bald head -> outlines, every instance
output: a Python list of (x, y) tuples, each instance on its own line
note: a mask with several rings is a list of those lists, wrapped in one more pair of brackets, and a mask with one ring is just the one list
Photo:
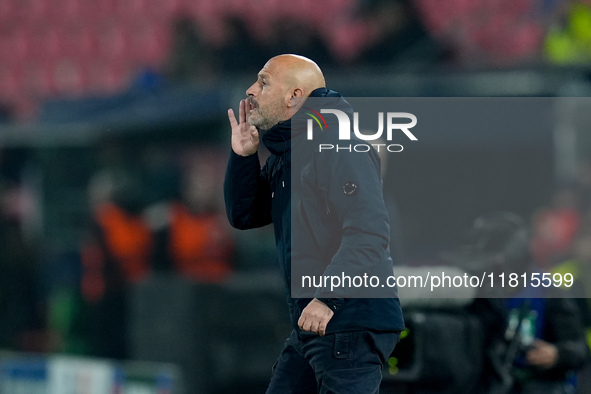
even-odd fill
[(304, 91), (304, 96), (308, 96), (314, 90), (318, 88), (325, 87), (325, 80), (322, 71), (316, 63), (310, 59), (299, 55), (288, 54), (284, 54), (273, 57), (269, 60), (266, 66), (276, 69), (286, 85), (286, 89), (294, 89), (299, 88)]

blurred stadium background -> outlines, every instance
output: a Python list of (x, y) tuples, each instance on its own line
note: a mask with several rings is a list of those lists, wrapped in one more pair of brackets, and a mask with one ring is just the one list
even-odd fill
[[(582, 0), (297, 0), (0, 0), (0, 350), (0, 393), (261, 393), (289, 329), (282, 285), (276, 273), (273, 235), (270, 227), (245, 233), (231, 230), (224, 219), (221, 186), (229, 142), (226, 108), (235, 107), (267, 58), (279, 53), (298, 53), (316, 60), (324, 71), (329, 87), (351, 97), (556, 97), (556, 109), (547, 127), (500, 141), (490, 134), (466, 142), (460, 134), (442, 145), (423, 144), (420, 153), (406, 152), (389, 159), (384, 181), (386, 197), (397, 202), (396, 259), (403, 265), (437, 262), (441, 251), (454, 248), (474, 218), (489, 211), (508, 210), (522, 216), (533, 229), (536, 261), (545, 268), (572, 257), (572, 242), (591, 219), (591, 135), (589, 131), (591, 80), (591, 1)], [(395, 381), (400, 368), (391, 365), (384, 383)]]

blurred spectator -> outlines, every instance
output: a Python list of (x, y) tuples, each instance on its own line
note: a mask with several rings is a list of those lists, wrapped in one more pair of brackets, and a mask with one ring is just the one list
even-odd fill
[(454, 0), (443, 2), (428, 0), (414, 0), (413, 2), (419, 12), (420, 17), (430, 33), (440, 44), (449, 55), (450, 60), (457, 64), (464, 66), (508, 66), (540, 60), (548, 14), (553, 13), (558, 2), (526, 0), (500, 1), (476, 0), (472, 1)]
[(226, 279), (232, 271), (231, 265), (234, 249), (234, 241), (231, 230), (220, 208), (220, 178), (222, 174), (219, 164), (214, 155), (209, 155), (201, 151), (198, 158), (186, 169), (180, 187), (180, 198), (169, 203), (156, 205), (149, 209), (147, 216), (156, 232), (156, 247), (154, 259), (155, 268), (161, 270), (171, 270), (191, 280), (198, 282), (220, 282)]
[[(576, 389), (575, 372), (584, 365), (588, 357), (588, 350), (579, 311), (572, 299), (564, 298), (558, 294), (552, 295), (538, 288), (532, 292), (538, 294), (539, 298), (521, 298), (522, 294), (517, 294), (515, 298), (507, 300), (508, 322), (505, 338), (507, 342), (505, 358), (507, 368), (506, 372), (510, 373), (512, 382), (511, 393), (534, 394), (574, 393)], [(531, 288), (524, 291), (531, 294)]]
[(39, 245), (34, 233), (28, 227), (37, 214), (32, 193), (23, 180), (23, 174), (30, 160), (30, 151), (24, 148), (0, 149), (0, 348), (7, 348), (17, 350), (45, 351), (48, 345), (44, 331), (45, 320), (43, 298), (40, 289)]
[(581, 222), (580, 205), (580, 196), (576, 188), (572, 186), (563, 186), (556, 190), (552, 197), (552, 203), (550, 207), (542, 209), (534, 215), (533, 222), (533, 233), (531, 241), (531, 247), (533, 256), (536, 263), (540, 268), (549, 268), (566, 258)]
[(581, 211), (585, 217), (583, 219), (585, 225), (591, 225), (591, 216), (587, 217), (591, 209), (591, 160), (585, 159), (580, 161), (577, 168), (576, 179), (576, 184), (580, 194), (581, 202)]
[(215, 78), (217, 66), (211, 48), (201, 35), (198, 28), (193, 20), (186, 17), (179, 17), (173, 21), (172, 34), (172, 43), (169, 57), (165, 66), (165, 74), (170, 81), (174, 83), (181, 83), (187, 81), (198, 81), (205, 82)]
[(36, 264), (37, 259), (35, 246), (23, 236), (19, 214), (20, 209), (14, 205), (20, 202), (14, 198), (18, 186), (0, 178), (0, 342), (0, 348), (15, 350), (33, 350), (37, 351), (46, 350), (42, 340), (33, 342), (34, 338), (40, 339), (39, 335), (33, 335), (33, 331), (39, 331), (43, 325), (43, 317), (40, 312), (39, 285), (36, 278), (38, 274)]
[[(282, 53), (292, 53), (308, 57), (312, 59), (322, 67), (329, 67), (335, 65), (335, 60), (332, 56), (330, 50), (320, 36), (318, 30), (308, 24), (305, 20), (299, 19), (279, 17), (272, 22), (270, 30), (264, 42), (266, 53), (262, 58), (267, 59)], [(263, 64), (264, 60), (258, 64)]]
[(588, 64), (591, 59), (591, 5), (580, 1), (564, 2), (563, 7), (557, 12), (556, 21), (550, 27), (545, 39), (544, 48), (546, 57), (551, 63), (560, 64)]
[(364, 64), (380, 66), (396, 63), (405, 64), (428, 63), (437, 59), (439, 55), (439, 47), (431, 38), (418, 18), (411, 1), (407, 0), (370, 0), (362, 3), (361, 15), (366, 21), (368, 31), (371, 41), (358, 56), (358, 60)]
[(142, 67), (138, 72), (132, 82), (131, 89), (143, 93), (150, 93), (157, 92), (165, 87), (165, 83), (164, 76), (159, 72), (149, 67)]
[(235, 73), (240, 72), (241, 74), (251, 72), (258, 72), (261, 64), (264, 64), (266, 60), (266, 54), (264, 50), (254, 37), (243, 19), (236, 17), (226, 17), (223, 21), (223, 41), (220, 47), (216, 51), (220, 64), (221, 71), (224, 73)]
[[(528, 286), (524, 288), (505, 288), (501, 290), (513, 290), (506, 299), (491, 299), (489, 305), (480, 301), (471, 307), (471, 313), (480, 317), (487, 336), (486, 341), (489, 351), (485, 373), (481, 380), (490, 393), (519, 393), (523, 394), (546, 393), (572, 393), (576, 384), (572, 378), (577, 370), (583, 366), (588, 356), (581, 311), (565, 289)], [(481, 216), (476, 220), (468, 235), (472, 241), (461, 247), (457, 253), (446, 255), (447, 259), (473, 273), (482, 272), (502, 272), (506, 275), (528, 273), (535, 269), (528, 249), (529, 239), (525, 224), (521, 218), (509, 212), (497, 212)], [(499, 317), (505, 322), (499, 323)]]
[(572, 275), (575, 282), (571, 288), (574, 296), (577, 296), (576, 301), (579, 306), (585, 327), (587, 328), (587, 334), (589, 347), (591, 348), (591, 227), (583, 227), (578, 232), (572, 244), (572, 250), (570, 258), (555, 267), (551, 273), (560, 273), (563, 277), (567, 274)]
[(143, 205), (141, 185), (134, 176), (123, 171), (99, 173), (91, 182), (89, 189), (93, 217), (82, 251), (83, 276), (82, 281), (82, 294), (87, 304), (86, 319), (84, 327), (93, 354), (100, 357), (123, 358), (127, 356), (126, 335), (127, 320), (126, 291), (130, 284), (144, 279), (150, 270), (153, 240), (150, 228), (142, 216)]

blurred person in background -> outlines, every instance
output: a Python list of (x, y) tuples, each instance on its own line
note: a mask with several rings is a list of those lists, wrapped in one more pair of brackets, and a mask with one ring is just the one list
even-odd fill
[(553, 16), (551, 23), (547, 31), (544, 43), (544, 54), (549, 62), (554, 64), (565, 65), (575, 64), (584, 65), (588, 64), (591, 59), (591, 5), (584, 1), (563, 1), (561, 5)]
[(127, 357), (127, 343), (126, 339), (127, 315), (126, 294), (129, 284), (143, 280), (150, 272), (153, 247), (153, 236), (149, 224), (143, 217), (144, 203), (142, 197), (142, 185), (132, 174), (124, 170), (99, 172), (90, 182), (89, 191), (92, 213), (92, 222), (82, 248), (81, 254), (83, 269), (81, 291), (86, 304), (84, 328), (93, 356), (121, 359)]
[[(327, 97), (342, 108), (352, 108), (337, 92), (327, 89), (322, 71), (312, 60), (296, 55), (280, 55), (270, 59), (258, 73), (257, 80), (246, 92), (247, 99), (241, 100), (238, 121), (230, 108), (228, 114), (232, 130), (232, 147), (224, 184), (227, 214), (231, 224), (238, 229), (256, 228), (273, 223), (293, 329), (275, 366), (267, 393), (378, 393), (383, 366), (392, 352), (404, 327), (399, 298), (340, 298), (322, 297), (322, 293), (315, 298), (291, 298), (291, 272), (292, 256), (297, 263), (303, 249), (314, 254), (325, 253), (312, 244), (292, 246), (292, 236), (311, 233), (291, 219), (291, 171), (297, 171), (292, 168), (291, 145), (301, 134), (292, 137), (291, 122), (292, 113), (300, 108), (308, 97)], [(377, 153), (371, 149), (367, 155), (355, 153), (353, 157), (333, 157), (328, 166), (333, 168), (315, 176), (329, 176), (326, 199), (336, 213), (344, 222), (371, 217), (377, 218), (375, 222), (352, 225), (330, 234), (319, 220), (326, 215), (325, 204), (311, 205), (307, 217), (312, 219), (324, 238), (327, 244), (339, 247), (328, 257), (315, 256), (317, 264), (328, 264), (327, 271), (340, 264), (350, 264), (351, 255), (367, 256), (366, 249), (371, 248), (371, 258), (356, 263), (366, 266), (379, 266), (392, 272), (392, 264), (387, 247), (389, 239), (386, 208), (383, 201)], [(272, 154), (262, 169), (257, 152), (260, 138)], [(302, 218), (303, 210), (293, 217)]]
[(11, 185), (7, 179), (0, 179), (0, 349), (39, 351), (47, 350), (47, 346), (39, 335), (32, 335), (34, 331), (40, 332), (43, 326), (39, 293), (39, 284), (37, 280), (38, 269), (36, 265), (38, 258), (36, 247), (23, 236), (18, 194), (16, 185)]
[[(558, 394), (563, 393), (575, 393), (578, 385), (576, 374), (587, 363), (589, 355), (584, 325), (587, 312), (586, 308), (578, 304), (580, 294), (572, 287), (532, 286), (516, 288), (505, 302), (507, 313), (507, 327), (505, 333), (507, 344), (505, 359), (507, 368), (510, 372), (512, 384), (511, 393), (531, 394), (536, 393)], [(536, 217), (530, 243), (530, 251), (524, 273), (552, 273), (558, 261), (569, 253), (579, 227), (578, 196), (576, 190), (570, 187), (562, 187), (554, 194), (553, 207), (539, 213)], [(518, 270), (507, 267), (506, 271), (521, 274)]]
[(183, 83), (189, 81), (207, 82), (216, 77), (216, 68), (215, 59), (212, 49), (202, 36), (197, 25), (193, 20), (186, 17), (179, 17), (173, 21), (172, 32), (172, 42), (169, 56), (164, 67), (164, 72), (169, 81), (175, 84)]
[(336, 61), (333, 57), (330, 49), (319, 34), (318, 29), (311, 26), (305, 20), (283, 17), (279, 17), (272, 21), (269, 32), (263, 41), (266, 55), (259, 64), (265, 61), (265, 59), (273, 56), (274, 54), (283, 52), (296, 53), (314, 59), (318, 63), (323, 64), (323, 67), (330, 67), (335, 65)]
[(533, 232), (531, 240), (531, 248), (534, 260), (537, 265), (543, 269), (548, 269), (552, 267), (565, 259), (572, 245), (573, 240), (581, 224), (582, 219), (580, 211), (580, 196), (576, 187), (570, 186), (562, 186), (556, 189), (552, 197), (551, 206), (541, 209), (534, 215), (533, 222)]
[(424, 64), (437, 61), (440, 56), (439, 46), (432, 40), (419, 19), (411, 1), (407, 0), (370, 0), (361, 3), (360, 12), (361, 16), (366, 22), (370, 41), (358, 55), (358, 62), (374, 66), (391, 66), (395, 64)]
[(417, 10), (421, 20), (431, 35), (441, 46), (449, 63), (464, 67), (502, 67), (532, 64), (539, 64), (542, 56), (546, 26), (553, 13), (566, 1), (523, 1), (503, 2), (483, 0), (442, 2), (427, 0), (414, 0), (413, 4)]
[(569, 274), (573, 276), (575, 282), (571, 288), (576, 299), (575, 300), (581, 312), (583, 322), (586, 328), (588, 345), (591, 349), (591, 246), (591, 227), (587, 226), (580, 229), (577, 233), (573, 242), (570, 258), (554, 267), (551, 272), (563, 275)]
[[(483, 291), (481, 296), (497, 298), (476, 299), (469, 309), (470, 313), (479, 317), (483, 324), (487, 354), (481, 380), (484, 392), (495, 394), (519, 393), (524, 394), (542, 393), (555, 394), (574, 393), (577, 386), (576, 374), (587, 361), (588, 356), (581, 311), (578, 307), (569, 289), (543, 286), (512, 287), (506, 286), (501, 289), (497, 284)], [(444, 255), (447, 262), (460, 267), (473, 274), (479, 274), (483, 272), (508, 275), (538, 272), (538, 268), (532, 259), (529, 247), (530, 234), (524, 220), (510, 212), (494, 212), (478, 217), (467, 233), (466, 240), (457, 251)]]
[(513, 384), (510, 393), (531, 394), (556, 394), (575, 393), (577, 388), (576, 374), (588, 360), (589, 352), (586, 342), (581, 313), (573, 299), (567, 298), (563, 295), (537, 292), (539, 298), (521, 298), (518, 293), (515, 298), (507, 299), (508, 321), (505, 337), (508, 342), (506, 358), (510, 364), (509, 368)]
[[(219, 48), (215, 48), (215, 52), (221, 69), (225, 74), (234, 74), (240, 72), (254, 72), (257, 68), (264, 60), (266, 55), (263, 48), (253, 35), (246, 22), (243, 18), (232, 16), (228, 16), (223, 19), (223, 41)], [(241, 62), (237, 62), (236, 59), (241, 59)]]
[[(586, 342), (584, 326), (584, 312), (577, 304), (572, 288), (541, 285), (536, 287), (532, 286), (508, 288), (509, 292), (505, 294), (504, 306), (505, 312), (504, 352), (497, 354), (504, 361), (495, 363), (499, 368), (502, 384), (490, 392), (522, 394), (554, 394), (575, 393), (578, 385), (576, 375), (588, 360), (589, 352)], [(538, 261), (533, 260), (528, 244), (529, 232), (524, 229), (522, 233), (528, 237), (520, 237), (508, 243), (505, 249), (522, 257), (517, 264), (506, 261), (499, 268), (508, 275), (514, 273), (518, 275), (535, 273), (549, 272), (540, 267)]]
[(47, 351), (51, 345), (45, 330), (46, 326), (45, 303), (40, 284), (39, 247), (38, 241), (28, 227), (37, 214), (32, 193), (23, 180), (23, 173), (30, 160), (29, 153), (26, 149), (17, 148), (8, 150), (0, 150), (0, 348), (25, 351)]
[(577, 164), (576, 179), (576, 187), (580, 195), (580, 209), (584, 218), (581, 227), (591, 226), (591, 160), (587, 159), (583, 159)]
[(185, 169), (179, 186), (180, 196), (169, 203), (159, 204), (147, 209), (147, 217), (155, 232), (154, 269), (161, 271), (172, 271), (195, 282), (206, 283), (218, 283), (224, 281), (233, 271), (231, 263), (235, 247), (231, 229), (223, 216), (221, 204), (221, 190), (218, 180), (222, 175), (222, 168), (215, 155), (202, 150), (194, 153), (196, 158)]

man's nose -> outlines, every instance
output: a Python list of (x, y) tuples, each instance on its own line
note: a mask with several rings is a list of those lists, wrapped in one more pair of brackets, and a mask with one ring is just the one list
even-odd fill
[(254, 96), (256, 84), (257, 83), (253, 83), (246, 91), (246, 95), (249, 96)]

